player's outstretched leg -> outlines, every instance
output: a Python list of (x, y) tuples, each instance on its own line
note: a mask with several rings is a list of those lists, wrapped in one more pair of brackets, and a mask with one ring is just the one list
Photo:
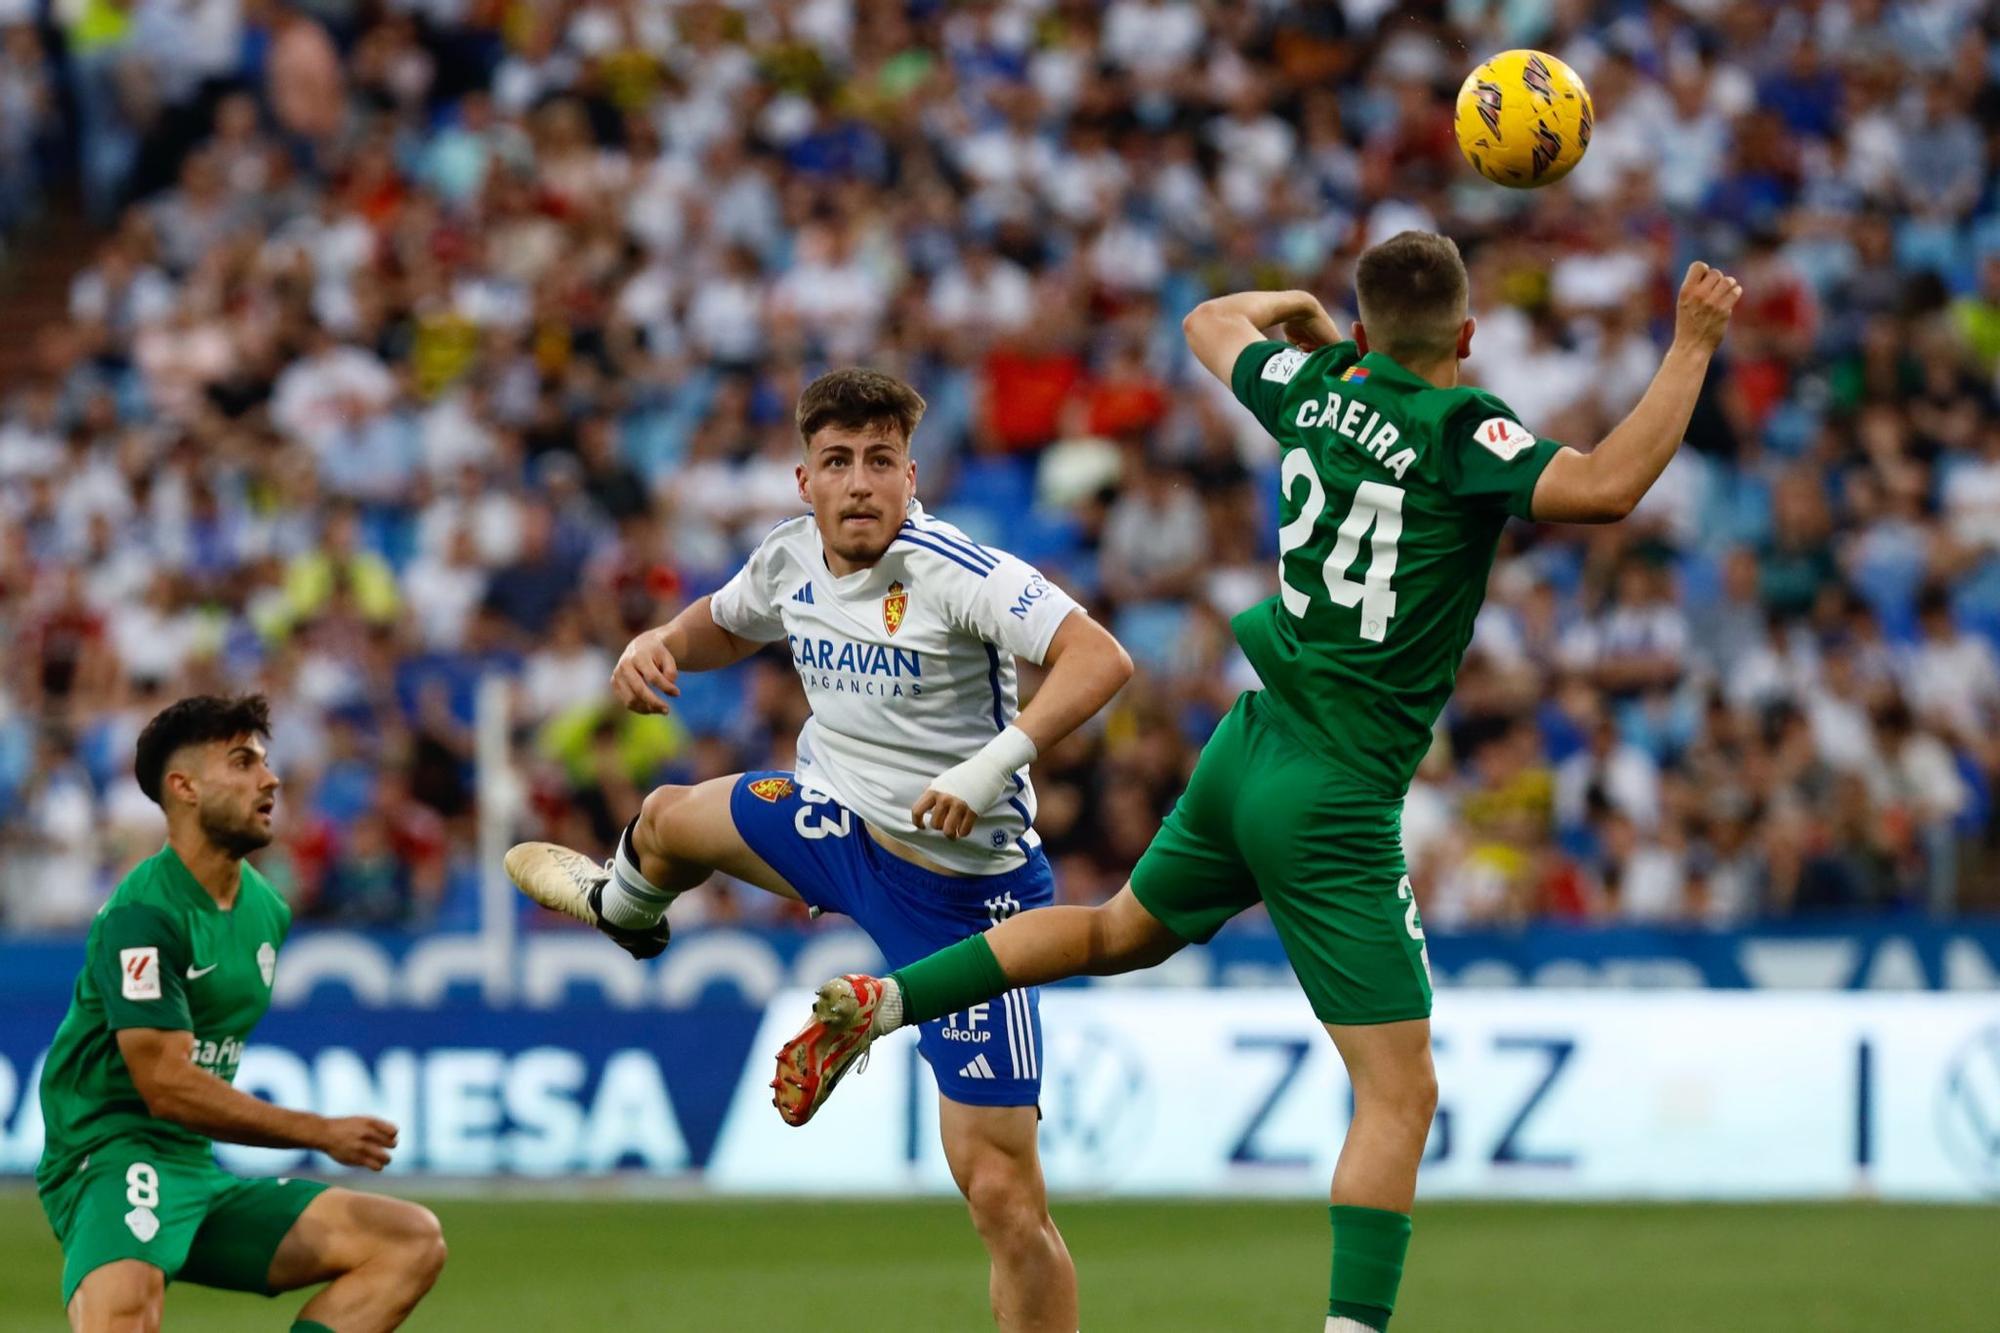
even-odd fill
[(812, 1020), (779, 1051), (774, 1101), (785, 1121), (796, 1126), (807, 1122), (877, 1035), (955, 1013), (1019, 987), (1038, 985), (1080, 975), (1110, 975), (1149, 967), (1165, 960), (1186, 943), (1144, 908), (1129, 887), (1097, 907), (1047, 907), (1020, 914), (987, 931), (947, 947), (881, 978), (853, 975), (834, 979), (820, 989)]
[(796, 892), (747, 846), (737, 830), (730, 809), (731, 792), (743, 778), (734, 774), (689, 787), (669, 786), (657, 789), (645, 799), (640, 815), (622, 832), (615, 855), (601, 864), (578, 852), (550, 843), (522, 843), (511, 849), (506, 858), (507, 873), (525, 894), (543, 906), (580, 920), (604, 933), (637, 958), (653, 958), (665, 949), (670, 936), (666, 910), (681, 893), (701, 885), (717, 870), (784, 896), (797, 897)]
[(581, 852), (553, 843), (536, 841), (514, 845), (505, 856), (505, 868), (511, 880), (527, 896), (545, 908), (565, 914), (599, 930), (637, 959), (653, 958), (664, 950), (671, 935), (662, 904), (661, 913), (647, 926), (624, 928), (604, 918), (604, 893), (615, 877), (616, 857), (599, 864)]
[(1354, 1112), (1335, 1170), (1331, 1198), (1333, 1248), (1327, 1329), (1332, 1333), (1369, 1333), (1389, 1327), (1411, 1234), (1410, 1216), (1419, 1166), (1436, 1107), (1437, 1085), (1431, 1054), (1428, 1019), (1364, 1025), (1325, 1024), (1346, 1065), (1354, 1094)]

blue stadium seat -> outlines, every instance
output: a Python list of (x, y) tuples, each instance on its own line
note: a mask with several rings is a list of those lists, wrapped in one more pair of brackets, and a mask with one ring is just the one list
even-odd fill
[(720, 671), (683, 673), (679, 679), (680, 694), (673, 704), (675, 714), (689, 731), (698, 735), (713, 735), (725, 730), (742, 702), (746, 686), (746, 670), (737, 666)]
[(970, 456), (961, 460), (944, 503), (956, 506), (976, 506), (1000, 514), (1014, 514), (1028, 509), (1033, 505), (1035, 458), (1027, 455), (1003, 455), (999, 456)]
[(1164, 673), (1170, 669), (1175, 651), (1184, 632), (1188, 613), (1184, 604), (1173, 602), (1146, 602), (1125, 606), (1114, 617), (1113, 632), (1137, 664), (1145, 670)]
[(1990, 560), (1973, 575), (1959, 584), (1952, 594), (1952, 607), (1957, 623), (1967, 631), (1981, 634), (2000, 647), (2000, 560)]

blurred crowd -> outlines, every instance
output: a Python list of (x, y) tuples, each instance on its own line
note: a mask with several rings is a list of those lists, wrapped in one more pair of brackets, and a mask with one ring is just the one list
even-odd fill
[[(1458, 689), (1405, 814), (1411, 869), (1433, 928), (1545, 920), (1727, 924), (1824, 912), (1948, 913), (1992, 906), (2000, 761), (2000, 196), (2000, 18), (1975, 0), (1509, 0), (1390, 5), (1378, 0), (54, 0), (0, 0), (0, 183), (47, 177), (51, 106), (104, 241), (71, 286), (67, 319), (16, 331), (23, 362), (0, 407), (0, 799), (0, 923), (31, 929), (79, 923), (162, 826), (127, 775), (136, 727), (179, 692), (258, 686), (273, 695), (286, 814), (266, 864), (308, 916), (361, 924), (463, 924), (473, 911), (481, 681), (499, 680), (519, 784), (518, 831), (604, 848), (651, 784), (786, 764), (804, 700), (782, 656), (695, 678), (668, 721), (618, 713), (604, 683), (624, 640), (724, 580), (771, 522), (797, 511), (792, 400), (815, 372), (857, 360), (906, 376), (931, 402), (916, 443), (920, 494), (934, 511), (1042, 566), (1115, 628), (1142, 670), (1109, 711), (1038, 764), (1042, 831), (1071, 901), (1114, 891), (1168, 809), (1211, 726), (1251, 678), (1227, 618), (1275, 589), (1276, 458), (1264, 433), (1185, 356), (1178, 318), (1210, 292), (1298, 284), (1349, 310), (1353, 256), (1405, 227), (1446, 230), (1468, 254), (1479, 326), (1469, 370), (1542, 434), (1589, 446), (1638, 399), (1670, 331), (1674, 286), (1694, 256), (1739, 272), (1747, 294), (1682, 453), (1633, 520), (1601, 531), (1512, 527)], [(1479, 181), (1455, 153), (1451, 97), (1479, 56), (1523, 44), (1561, 54), (1596, 94), (1595, 143), (1563, 185), (1519, 194)], [(783, 904), (727, 886), (688, 904), (711, 918), (778, 918)]]

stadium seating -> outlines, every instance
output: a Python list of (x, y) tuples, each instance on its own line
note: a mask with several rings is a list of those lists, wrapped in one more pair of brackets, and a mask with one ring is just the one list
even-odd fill
[[(1132, 850), (1095, 816), (1112, 798), (1164, 812), (1210, 721), (1248, 674), (1218, 627), (1272, 584), (1270, 446), (1178, 349), (1178, 315), (1209, 290), (1303, 284), (1343, 307), (1358, 247), (1404, 225), (1446, 229), (1469, 256), (1481, 329), (1469, 369), (1547, 434), (1588, 445), (1632, 404), (1667, 331), (1673, 279), (1694, 255), (1740, 268), (1749, 296), (1680, 461), (1634, 520), (1606, 533), (1514, 532), (1417, 802), (1444, 815), (1410, 837), (1427, 916), (1443, 929), (1549, 918), (1725, 924), (1817, 911), (1947, 913), (1992, 903), (2000, 696), (2000, 429), (1994, 411), (2000, 256), (1993, 19), (1964, 4), (1784, 7), (1750, 33), (1700, 7), (1450, 5), (1450, 23), (1367, 3), (1017, 0), (985, 4), (207, 6), (208, 27), (176, 30), (168, 0), (76, 7), (0, 2), (0, 238), (18, 249), (30, 214), (92, 241), (63, 312), (13, 334), (0, 401), (0, 631), (15, 648), (0, 688), (0, 929), (75, 927), (158, 826), (117, 762), (144, 711), (179, 689), (256, 685), (271, 691), (298, 821), (273, 859), (305, 916), (403, 926), (463, 918), (477, 871), (470, 813), (470, 682), (490, 670), (517, 681), (513, 739), (537, 832), (603, 833), (650, 780), (782, 762), (798, 715), (783, 662), (685, 686), (678, 727), (621, 750), (633, 770), (608, 803), (585, 751), (606, 668), (629, 633), (717, 584), (793, 498), (791, 397), (821, 367), (867, 360), (911, 377), (934, 404), (918, 444), (926, 500), (1086, 595), (1146, 667), (1083, 752), (1045, 771), (1046, 836), (1073, 898), (1114, 889)], [(1562, 187), (1520, 197), (1481, 186), (1456, 160), (1447, 126), (1454, 52), (1526, 43), (1563, 54), (1597, 94), (1596, 143)], [(439, 823), (451, 890), (345, 900), (367, 846), (429, 842), (399, 811), (420, 807)], [(1627, 788), (1577, 757), (1601, 717), (1615, 723)], [(1871, 829), (1835, 825), (1823, 796), (1849, 774), (1863, 782)], [(724, 894), (708, 911), (753, 920), (785, 907)], [(1640, 831), (1629, 856), (1603, 836), (1621, 806)], [(1959, 633), (1921, 614), (1942, 596)]]

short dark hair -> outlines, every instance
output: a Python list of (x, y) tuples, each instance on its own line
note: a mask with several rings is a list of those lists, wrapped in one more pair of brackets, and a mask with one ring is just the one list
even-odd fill
[(1361, 321), (1368, 335), (1370, 348), (1406, 365), (1432, 362), (1455, 354), (1459, 330), (1466, 316), (1469, 288), (1467, 273), (1457, 245), (1448, 237), (1429, 232), (1404, 231), (1364, 251), (1357, 262), (1355, 285)]
[(173, 754), (185, 746), (225, 741), (244, 735), (270, 736), (270, 713), (268, 700), (261, 693), (239, 696), (199, 695), (178, 700), (152, 718), (139, 735), (135, 749), (134, 774), (143, 793), (156, 804), (162, 804), (162, 785), (167, 765)]
[(927, 408), (926, 400), (912, 387), (883, 372), (856, 367), (829, 372), (815, 379), (800, 395), (795, 419), (803, 443), (807, 444), (820, 429), (830, 426), (853, 429), (882, 425), (892, 428), (907, 446)]

